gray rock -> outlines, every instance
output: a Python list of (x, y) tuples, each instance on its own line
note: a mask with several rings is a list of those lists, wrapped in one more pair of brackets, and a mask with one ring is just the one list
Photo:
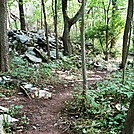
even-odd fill
[(30, 89), (34, 86), (31, 84), (27, 84), (23, 86), (25, 87), (23, 88)]
[(42, 62), (42, 59), (41, 58), (37, 58), (37, 57), (28, 53), (26, 53), (26, 56), (31, 62), (40, 63)]
[(4, 112), (8, 112), (8, 108), (6, 108), (2, 106), (0, 106), (0, 111)]
[(49, 92), (44, 90), (39, 90), (34, 92), (35, 96), (35, 97), (40, 98), (48, 99), (52, 97), (52, 93)]
[(29, 54), (36, 56), (36, 53), (33, 51), (28, 51), (28, 55)]
[(56, 50), (54, 49), (50, 51), (50, 58), (52, 59), (56, 59)]
[(36, 54), (36, 56), (43, 59), (45, 57), (44, 53), (41, 52), (43, 51), (38, 50), (40, 49), (34, 48), (33, 50)]
[(27, 47), (27, 51), (33, 51), (34, 47)]
[(0, 77), (0, 84), (3, 80), (2, 77)]
[(25, 35), (16, 35), (17, 40), (18, 40), (23, 44), (27, 43), (29, 41), (29, 37)]
[(53, 36), (49, 36), (49, 41), (51, 44), (55, 44), (55, 37)]
[(18, 44), (18, 42), (19, 41), (15, 40), (11, 43), (15, 46), (19, 45)]
[(44, 34), (44, 30), (41, 29), (36, 32), (41, 35)]
[(11, 81), (12, 80), (10, 76), (3, 76), (3, 80), (7, 81)]
[(10, 115), (6, 114), (2, 114), (1, 116), (0, 114), (0, 119), (3, 123), (3, 121), (10, 122), (14, 122), (19, 121), (19, 120), (11, 117)]

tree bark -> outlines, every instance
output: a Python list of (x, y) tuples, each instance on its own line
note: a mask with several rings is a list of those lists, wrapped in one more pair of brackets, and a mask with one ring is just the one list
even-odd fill
[(48, 27), (46, 19), (46, 12), (45, 7), (44, 0), (41, 0), (42, 2), (43, 13), (44, 17), (45, 31), (45, 35), (47, 44), (48, 58), (49, 60), (50, 56), (50, 49), (49, 45), (48, 32)]
[(23, 0), (19, 0), (19, 7), (20, 21), (20, 26), (21, 30), (26, 30), (25, 18), (24, 13), (23, 4)]
[[(115, 27), (114, 26), (114, 22), (113, 22), (116, 16), (117, 16), (116, 12), (118, 7), (117, 6), (117, 0), (112, 0), (112, 18), (111, 16), (112, 22), (112, 27), (113, 31)], [(115, 38), (114, 33), (112, 33), (111, 38), (110, 44), (111, 42), (110, 49), (110, 54), (112, 49), (115, 45)], [(118, 13), (118, 15), (119, 15), (119, 14)]]
[[(54, 31), (55, 35), (56, 49), (56, 59), (59, 59), (59, 53), (58, 40), (57, 26), (57, 0), (55, 0), (55, 5), (53, 0), (52, 0), (52, 7), (54, 19)], [(54, 6), (54, 7), (53, 8), (53, 6)]]
[(69, 18), (67, 12), (67, 0), (62, 0), (62, 9), (64, 22), (64, 26), (63, 37), (62, 36), (63, 40), (64, 50), (64, 55), (70, 55), (71, 54), (70, 41), (70, 30), (72, 25), (76, 23), (81, 16), (82, 14), (82, 5), (80, 8), (73, 18)]
[(134, 134), (134, 95), (133, 95), (130, 105), (127, 115), (127, 116), (124, 129), (123, 132), (123, 134)]
[(129, 0), (128, 3), (127, 17), (124, 31), (123, 40), (122, 56), (122, 62), (121, 67), (122, 69), (125, 68), (126, 63), (127, 59), (127, 54), (129, 49), (128, 46), (129, 46), (128, 41), (129, 36), (130, 32), (131, 24), (132, 24), (133, 12), (133, 0)]
[(108, 61), (109, 49), (109, 45), (108, 41), (109, 37), (109, 13), (111, 1), (110, 0), (107, 8), (107, 10), (103, 1), (102, 3), (104, 7), (105, 21), (106, 27), (106, 31), (104, 32), (106, 32), (105, 36), (106, 42), (105, 57), (105, 60)]
[(81, 41), (82, 55), (82, 66), (83, 80), (83, 93), (81, 94), (85, 95), (87, 87), (87, 81), (86, 68), (85, 53), (85, 24), (84, 26), (85, 22), (85, 0), (83, 0), (82, 3), (82, 15), (81, 28), (80, 27), (81, 33)]
[(5, 72), (9, 70), (9, 66), (8, 55), (8, 46), (7, 31), (7, 1), (5, 0), (1, 0), (0, 9), (0, 71)]

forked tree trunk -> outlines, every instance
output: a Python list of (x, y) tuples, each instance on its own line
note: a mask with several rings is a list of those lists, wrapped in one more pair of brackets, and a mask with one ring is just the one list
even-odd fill
[(63, 40), (64, 50), (64, 55), (70, 55), (71, 53), (70, 37), (70, 30), (72, 25), (76, 23), (81, 16), (82, 14), (82, 5), (80, 8), (73, 18), (69, 18), (67, 12), (67, 6), (68, 8), (67, 4), (67, 0), (62, 0), (62, 9), (64, 22), (64, 26), (63, 37), (62, 36)]
[(9, 66), (8, 55), (8, 47), (7, 32), (7, 1), (5, 0), (1, 0), (0, 9), (0, 71), (5, 72), (9, 70)]

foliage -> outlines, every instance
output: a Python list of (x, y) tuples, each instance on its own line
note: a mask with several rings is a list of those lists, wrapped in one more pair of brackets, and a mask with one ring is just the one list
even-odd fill
[(85, 36), (87, 41), (89, 41), (93, 43), (96, 48), (100, 47), (100, 49), (105, 55), (108, 51), (109, 54), (112, 54), (112, 58), (113, 57), (117, 50), (114, 49), (117, 41), (122, 30), (124, 26), (124, 22), (122, 14), (122, 10), (118, 9), (119, 8), (122, 6), (124, 6), (124, 3), (119, 0), (118, 2), (116, 1), (103, 1), (97, 2), (99, 1), (95, 0), (88, 5), (89, 9), (89, 13), (87, 16), (87, 18), (92, 19), (90, 20), (90, 24), (86, 29), (86, 34)]
[(79, 57), (80, 56), (74, 55), (70, 55), (72, 56), (64, 56), (62, 59), (62, 64), (64, 69), (67, 70), (71, 70), (69, 69), (76, 70), (81, 67), (81, 61)]
[[(98, 82), (89, 87), (89, 88), (86, 93), (86, 98), (83, 96), (77, 93), (74, 96), (74, 101), (68, 103), (68, 108), (67, 106), (68, 114), (71, 114), (74, 113), (75, 122), (73, 122), (73, 126), (72, 127), (73, 131), (80, 133), (86, 133), (90, 134), (95, 133), (104, 134), (102, 133), (111, 134), (117, 134), (121, 133), (122, 128), (123, 128), (126, 116), (127, 110), (129, 106), (130, 98), (132, 97), (134, 86), (133, 76), (132, 69), (128, 69), (127, 72), (126, 81), (125, 85), (121, 85), (121, 72), (115, 72), (109, 75), (109, 76), (106, 80)], [(84, 100), (84, 106), (82, 105), (83, 98)]]
[(24, 107), (21, 105), (16, 105), (16, 107), (13, 103), (9, 108), (8, 110), (8, 114), (12, 116), (13, 117), (15, 117), (16, 114), (18, 114), (20, 108), (21, 109)]
[(23, 115), (20, 119), (20, 125), (23, 125), (24, 126), (29, 124), (29, 118), (25, 115)]
[[(55, 71), (58, 70), (63, 70), (63, 71), (67, 70), (72, 72), (78, 70), (81, 66), (81, 59), (80, 61), (79, 56), (66, 56), (68, 57), (62, 56), (62, 58), (58, 60), (54, 61), (50, 61), (49, 63), (45, 63), (37, 64), (29, 63), (27, 60), (20, 57), (14, 57), (11, 62), (11, 71), (6, 75), (10, 75), (14, 77), (24, 81), (28, 81), (34, 84), (34, 85), (38, 85), (40, 87), (42, 84), (47, 83), (52, 83), (54, 82), (55, 84), (59, 82), (60, 82), (60, 78), (59, 81), (57, 80), (58, 78), (55, 74)], [(13, 85), (7, 85), (6, 88), (8, 88), (10, 92), (11, 90)]]
[[(23, 108), (23, 106), (21, 105), (15, 105), (13, 104), (8, 108), (7, 115), (11, 115), (13, 117), (14, 117), (18, 114), (19, 110)], [(3, 121), (3, 127), (5, 131), (5, 132), (10, 133), (12, 132), (12, 123), (8, 120), (8, 116), (6, 118), (3, 113), (4, 120)]]

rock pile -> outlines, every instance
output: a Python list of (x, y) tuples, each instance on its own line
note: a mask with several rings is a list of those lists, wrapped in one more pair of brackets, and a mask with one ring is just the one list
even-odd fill
[[(12, 30), (8, 31), (8, 40), (10, 51), (11, 52), (13, 52), (13, 50), (16, 54), (21, 55), (24, 57), (25, 57), (32, 62), (37, 63), (46, 62), (48, 58), (47, 57), (47, 45), (46, 38), (44, 34), (44, 30), (40, 30), (36, 32), (29, 32), (18, 30)], [(51, 59), (55, 59), (56, 57), (56, 46), (55, 37), (51, 35), (48, 36), (49, 41), (50, 51), (50, 57)], [(62, 49), (63, 47), (62, 41), (59, 38), (58, 41), (59, 49)]]

